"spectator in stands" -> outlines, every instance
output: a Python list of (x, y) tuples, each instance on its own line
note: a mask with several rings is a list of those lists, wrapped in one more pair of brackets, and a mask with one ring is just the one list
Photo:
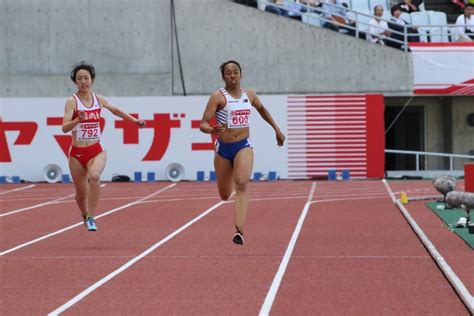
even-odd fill
[(257, 1), (255, 0), (236, 0), (236, 2), (241, 4), (256, 8), (258, 7), (257, 5)]
[[(404, 41), (411, 42), (419, 42), (419, 38), (418, 33), (416, 27), (408, 27), (409, 23), (401, 18), (402, 11), (398, 5), (394, 5), (391, 7), (391, 11), (392, 17), (388, 23), (388, 27), (392, 30), (390, 37), (393, 39), (401, 42), (395, 42), (396, 41), (387, 40), (387, 45), (396, 48), (403, 49), (405, 48), (403, 43), (399, 43)], [(407, 35), (405, 39), (405, 31)], [(410, 36), (409, 34), (416, 34)]]
[(305, 6), (302, 4), (294, 1), (290, 1), (286, 0), (287, 1), (283, 1), (283, 6), (285, 10), (284, 14), (288, 17), (301, 21), (301, 12), (305, 12)]
[(463, 9), (465, 8), (467, 4), (473, 4), (474, 6), (474, 0), (452, 0), (451, 2), (455, 4), (460, 8)]
[(474, 40), (474, 19), (473, 15), (474, 11), (474, 4), (467, 4), (464, 10), (464, 13), (458, 17), (455, 24), (457, 27), (453, 31), (455, 38), (454, 40), (457, 41), (470, 42)]
[(300, 0), (299, 2), (305, 5), (309, 5), (311, 7), (321, 7), (322, 5), (321, 1), (311, 0)]
[(459, 8), (464, 9), (465, 7), (465, 2), (462, 0), (451, 0), (452, 3), (456, 4)]
[[(285, 15), (286, 10), (282, 10), (284, 9), (276, 6), (270, 5), (267, 4), (265, 7), (265, 11), (268, 12), (283, 16)], [(283, 1), (281, 0), (275, 0), (272, 2), (276, 5), (281, 6), (283, 3)]]
[(385, 45), (383, 38), (390, 36), (391, 32), (389, 30), (387, 22), (380, 19), (383, 15), (383, 8), (380, 4), (374, 7), (374, 18), (371, 19), (369, 23), (369, 28), (366, 37), (370, 42), (375, 43), (382, 45)]
[(344, 4), (341, 0), (329, 0), (322, 5), (322, 17), (327, 20), (321, 25), (325, 28), (330, 29), (336, 31), (343, 29), (347, 31), (349, 35), (355, 35), (355, 30), (348, 27), (347, 26), (355, 27), (355, 22), (348, 20), (346, 16), (347, 10)]
[(273, 3), (277, 6), (270, 5), (266, 5), (265, 11), (279, 15), (292, 18), (301, 21), (301, 12), (305, 12), (306, 7), (303, 4), (291, 1), (286, 0), (274, 0)]
[(410, 13), (413, 12), (420, 11), (420, 7), (423, 3), (423, 0), (404, 0), (398, 4), (402, 12), (406, 12)]
[(320, 7), (322, 4), (315, 0), (301, 0), (297, 1), (285, 0), (283, 2), (283, 7), (287, 10), (289, 18), (290, 17), (295, 18), (301, 20), (301, 13), (307, 12), (308, 8), (310, 10), (308, 11), (315, 13), (319, 13), (319, 10), (316, 10), (312, 8)]

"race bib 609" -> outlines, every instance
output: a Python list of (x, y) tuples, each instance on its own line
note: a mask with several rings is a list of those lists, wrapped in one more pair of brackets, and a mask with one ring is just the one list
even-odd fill
[(250, 109), (245, 109), (241, 110), (236, 110), (230, 111), (230, 114), (228, 118), (228, 128), (242, 128), (247, 127), (249, 126), (249, 122), (251, 111)]

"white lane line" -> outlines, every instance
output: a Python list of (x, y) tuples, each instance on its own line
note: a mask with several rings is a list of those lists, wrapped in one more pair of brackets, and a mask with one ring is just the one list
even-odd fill
[[(307, 197), (306, 195), (302, 195), (298, 196), (282, 196), (278, 197), (260, 198), (249, 198), (249, 201), (254, 202), (259, 201), (278, 200), (299, 199)], [(181, 201), (184, 199), (182, 198), (171, 198), (169, 199), (157, 199), (141, 202), (142, 204), (151, 203), (166, 202)], [(187, 200), (185, 201), (198, 200), (214, 199), (217, 197), (214, 195), (210, 196), (195, 197), (185, 198)]]
[(140, 254), (117, 269), (105, 277), (95, 283), (53, 311), (47, 315), (58, 315), (74, 305), (101, 286), (109, 281), (119, 274), (123, 272), (137, 262), (142, 259), (155, 250), (173, 238), (204, 217), (220, 206), (226, 203), (232, 203), (228, 201), (220, 201), (199, 215), (159, 241)]
[(386, 195), (382, 195), (384, 196), (373, 196), (357, 197), (353, 197), (333, 199), (329, 199), (317, 200), (310, 202), (312, 204), (328, 202), (337, 202), (348, 201), (357, 200), (376, 199), (382, 199), (386, 198)]
[(393, 203), (396, 204), (397, 200), (394, 193), (393, 192), (389, 186), (386, 180), (384, 179), (382, 179), (382, 181), (386, 189), (390, 196)]
[(263, 304), (260, 311), (259, 315), (261, 316), (269, 314), (273, 303), (285, 272), (292, 254), (295, 245), (302, 227), (304, 221), (310, 207), (311, 203), (315, 190), (316, 186), (316, 182), (313, 182), (311, 189), (306, 202), (296, 226), (278, 270), (271, 285)]
[(183, 199), (185, 199), (187, 201), (195, 200), (199, 200), (216, 199), (216, 195), (214, 195), (210, 196), (195, 197), (183, 198), (166, 198), (149, 200), (141, 202), (141, 204), (154, 203), (166, 202), (170, 202), (183, 201)]
[(28, 189), (35, 187), (35, 184), (34, 184), (27, 186), (14, 189), (2, 192), (0, 192), (0, 195), (3, 195), (8, 193), (15, 192)]
[[(6, 216), (25, 211), (37, 208), (48, 205), (59, 204), (66, 202), (75, 202), (74, 200), (64, 201), (66, 199), (74, 196), (76, 194), (74, 193), (67, 196), (53, 200), (52, 200), (35, 205), (15, 210), (6, 213), (0, 214), (0, 218)], [(108, 198), (109, 199), (117, 200), (122, 198)], [(105, 184), (101, 184), (101, 188), (105, 187), (107, 185)], [(127, 197), (123, 197), (122, 199), (128, 199)], [(108, 199), (104, 198), (100, 200), (106, 200)]]
[(403, 215), (424, 245), (445, 276), (449, 281), (461, 299), (473, 315), (474, 311), (474, 299), (464, 284), (459, 278), (433, 244), (405, 207), (400, 201), (393, 198), (394, 196), (392, 191), (386, 180), (382, 179), (383, 182), (388, 192)]
[[(40, 241), (62, 233), (66, 231), (70, 230), (76, 227), (84, 225), (83, 221), (72, 225), (43, 236), (27, 242), (6, 250), (2, 252), (0, 252), (0, 256), (2, 256), (20, 249), (25, 247), (36, 243)], [(176, 183), (173, 183), (164, 188), (161, 189), (151, 194), (133, 202), (124, 205), (113, 209), (95, 217), (97, 219), (101, 218), (119, 211), (121, 210), (140, 203), (141, 202), (173, 187), (176, 186)]]
[(0, 203), (9, 202), (13, 202), (24, 201), (22, 202), (29, 201), (34, 201), (39, 200), (43, 201), (48, 198), (50, 198), (57, 197), (50, 194), (46, 196), (29, 196), (17, 197), (13, 197), (5, 198), (7, 197), (0, 198)]
[(68, 198), (69, 198), (75, 195), (75, 193), (67, 195), (67, 196), (52, 200), (42, 203), (27, 207), (14, 210), (6, 213), (0, 214), (0, 217), (4, 217), (7, 216), (21, 212), (29, 210), (38, 208), (44, 206), (56, 203)]
[[(349, 255), (344, 256), (342, 255), (327, 256), (311, 255), (293, 255), (292, 258), (305, 259), (365, 259), (426, 259), (433, 260), (430, 255), (417, 256), (401, 255), (361, 255), (363, 256)], [(106, 255), (102, 256), (24, 256), (18, 257), (10, 256), (1, 260), (11, 260), (9, 261), (18, 260), (64, 260), (68, 259), (73, 260), (107, 259), (121, 259), (126, 258), (131, 259), (136, 256), (131, 255)], [(261, 255), (249, 254), (245, 255), (241, 254), (235, 255), (160, 255), (150, 255), (146, 258), (181, 258), (185, 259), (208, 258), (240, 258), (244, 257), (251, 258), (282, 258), (278, 255)]]
[(299, 196), (282, 196), (278, 197), (260, 198), (249, 198), (249, 201), (253, 202), (262, 201), (266, 201), (271, 200), (269, 201), (280, 200), (286, 200), (295, 199), (299, 199), (307, 197), (306, 195), (301, 195)]

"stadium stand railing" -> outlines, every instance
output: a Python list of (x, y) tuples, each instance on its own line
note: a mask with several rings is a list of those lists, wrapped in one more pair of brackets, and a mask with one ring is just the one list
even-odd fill
[[(409, 14), (403, 12), (401, 18), (409, 24), (403, 26), (402, 32), (390, 29), (391, 32), (399, 35), (404, 40), (400, 40), (390, 37), (382, 36), (382, 40), (398, 43), (405, 52), (409, 50), (409, 38), (413, 36), (419, 36), (421, 42), (449, 42), (453, 41), (455, 25), (448, 25), (446, 13), (438, 11), (420, 11)], [(343, 33), (349, 29), (355, 31), (355, 37), (359, 38), (362, 33), (366, 33), (369, 28), (369, 22), (374, 16), (369, 8), (378, 4), (382, 5), (386, 9), (381, 20), (389, 23), (391, 16), (389, 10), (390, 1), (380, 0), (352, 0), (350, 8), (328, 3), (323, 4), (336, 7), (346, 12), (346, 18), (356, 22), (356, 26), (344, 25), (345, 30), (339, 31)], [(270, 1), (258, 0), (257, 5), (260, 10), (275, 12), (274, 7), (281, 12), (286, 12), (289, 17), (301, 16), (301, 22), (318, 27), (322, 27), (325, 22), (334, 22), (322, 16), (324, 12), (321, 7), (315, 7), (305, 3), (300, 3), (298, 0), (294, 1), (285, 0), (281, 6)], [(418, 28), (418, 32), (409, 32), (414, 27)]]

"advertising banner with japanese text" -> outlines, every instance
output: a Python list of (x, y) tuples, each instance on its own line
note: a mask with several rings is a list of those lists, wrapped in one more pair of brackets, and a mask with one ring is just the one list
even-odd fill
[[(283, 147), (278, 147), (273, 129), (263, 120), (254, 108), (252, 115), (250, 135), (254, 146), (254, 172), (266, 175), (270, 172), (276, 172), (278, 178), (288, 179), (324, 178), (331, 169), (338, 171), (349, 170), (353, 177), (362, 178), (382, 177), (384, 173), (384, 152), (383, 95), (265, 95), (260, 98), (288, 138)], [(199, 125), (208, 97), (204, 96), (185, 97), (111, 97), (106, 99), (112, 104), (145, 121), (147, 126), (143, 129), (102, 109), (103, 129), (101, 143), (107, 152), (107, 163), (101, 179), (108, 181), (115, 175), (126, 175), (133, 179), (135, 172), (142, 172), (144, 178), (151, 171), (157, 180), (166, 180), (165, 168), (172, 163), (179, 163), (185, 168), (184, 180), (196, 180), (198, 171), (204, 171), (206, 179), (213, 170), (214, 141), (210, 135), (199, 132)], [(16, 176), (26, 181), (44, 181), (43, 170), (47, 164), (57, 164), (64, 174), (69, 174), (67, 158), (71, 142), (70, 134), (62, 134), (61, 128), (66, 98), (0, 98), (0, 176), (12, 177)]]
[[(109, 181), (114, 174), (127, 175), (133, 179), (134, 172), (142, 172), (145, 176), (149, 172), (155, 172), (157, 180), (166, 180), (165, 170), (169, 163), (179, 163), (185, 168), (185, 180), (195, 180), (197, 171), (205, 171), (207, 178), (213, 167), (214, 147), (211, 135), (200, 132), (199, 125), (208, 97), (111, 97), (106, 99), (112, 104), (146, 121), (146, 127), (142, 129), (102, 109), (102, 115), (105, 124), (101, 139), (101, 143), (107, 152), (107, 163), (102, 178)], [(0, 176), (18, 176), (29, 181), (44, 181), (42, 174), (44, 167), (49, 164), (57, 164), (65, 174), (69, 174), (67, 156), (71, 141), (70, 135), (62, 134), (61, 127), (66, 98), (1, 98), (0, 145)], [(276, 171), (279, 177), (286, 178), (287, 153), (285, 147), (278, 147), (273, 129), (261, 117), (255, 109), (252, 114), (251, 137), (254, 147), (255, 158), (254, 171), (266, 174), (270, 171)], [(286, 96), (265, 96), (261, 98), (277, 121), (282, 130), (286, 130)]]

